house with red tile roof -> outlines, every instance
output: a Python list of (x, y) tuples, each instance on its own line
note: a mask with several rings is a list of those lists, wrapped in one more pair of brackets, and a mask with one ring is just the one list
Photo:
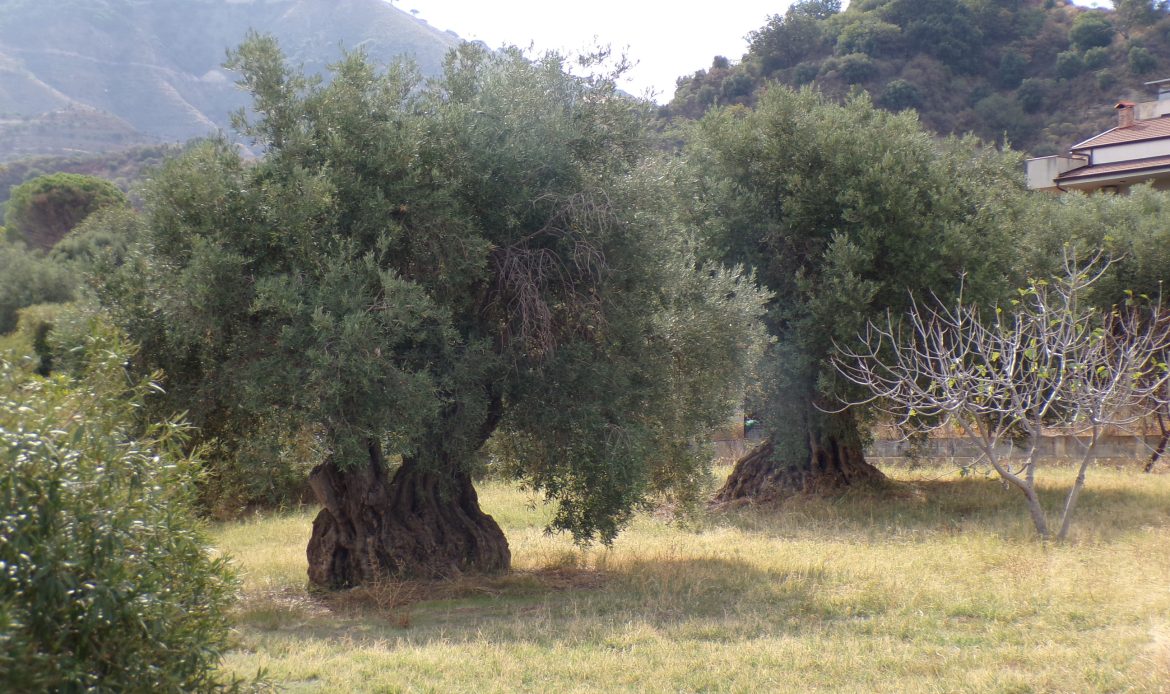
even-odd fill
[(1120, 192), (1140, 183), (1151, 182), (1158, 189), (1170, 189), (1170, 78), (1146, 83), (1159, 91), (1157, 100), (1138, 104), (1123, 101), (1117, 104), (1118, 126), (1074, 145), (1067, 156), (1052, 156), (1026, 160), (1028, 188), (1060, 193), (1068, 190)]

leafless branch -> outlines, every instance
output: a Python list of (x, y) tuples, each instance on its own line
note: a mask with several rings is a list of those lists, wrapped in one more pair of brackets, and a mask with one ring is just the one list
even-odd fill
[(573, 325), (601, 327), (603, 316), (598, 287), (610, 269), (599, 241), (616, 224), (609, 198), (604, 193), (594, 194), (582, 193), (561, 198), (547, 195), (535, 201), (536, 205), (552, 205), (552, 212), (544, 225), (534, 232), (494, 251), (492, 255), (495, 283), (487, 309), (501, 312), (503, 319), (503, 339), (508, 343), (519, 343), (529, 356), (547, 356), (553, 353), (566, 329)]
[[(978, 307), (958, 301), (952, 308), (935, 299), (930, 307), (914, 301), (901, 322), (888, 315), (883, 322), (869, 324), (856, 347), (840, 346), (834, 362), (837, 372), (869, 394), (846, 405), (871, 404), (889, 416), (904, 430), (924, 432), (955, 426), (976, 445), (1001, 478), (1024, 493), (1039, 534), (1047, 539), (1048, 527), (1035, 490), (1037, 449), (1043, 427), (1058, 425), (1088, 438), (1076, 481), (1067, 498), (1057, 539), (1063, 539), (1088, 466), (1104, 426), (1127, 427), (1164, 405), (1169, 375), (1161, 357), (1170, 345), (1170, 330), (1159, 300), (1128, 302), (1104, 312), (1085, 303), (1085, 291), (1107, 271), (1111, 261), (1098, 256), (1082, 266), (1066, 253), (1064, 275), (1047, 281), (1035, 281), (1006, 307), (995, 307), (991, 316), (982, 316)], [(1001, 443), (1023, 434), (1030, 443), (1022, 464), (1011, 467), (997, 452)]]

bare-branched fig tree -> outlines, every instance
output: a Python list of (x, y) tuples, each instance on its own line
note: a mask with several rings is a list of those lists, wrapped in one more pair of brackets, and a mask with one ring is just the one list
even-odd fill
[[(1124, 429), (1150, 414), (1165, 400), (1168, 375), (1163, 355), (1170, 341), (1166, 317), (1158, 301), (1130, 294), (1124, 304), (1103, 311), (1085, 300), (1086, 290), (1105, 272), (1111, 261), (1098, 258), (1082, 266), (1066, 254), (1064, 274), (1051, 280), (1032, 280), (1007, 307), (996, 306), (988, 315), (961, 299), (952, 307), (935, 300), (931, 306), (913, 300), (902, 321), (888, 315), (883, 323), (869, 323), (857, 346), (837, 346), (836, 371), (870, 393), (862, 402), (874, 405), (894, 419), (904, 431), (926, 433), (944, 428), (957, 429), (975, 445), (1004, 483), (1021, 491), (1038, 534), (1046, 541), (1052, 537), (1049, 517), (1038, 496), (1035, 478), (1043, 430), (1057, 426), (1073, 433), (1080, 444), (1076, 478), (1066, 495), (1054, 537), (1060, 542), (1068, 536), (1071, 519), (1101, 436), (1107, 427)], [(1022, 458), (1008, 458), (1003, 443), (1026, 440)]]

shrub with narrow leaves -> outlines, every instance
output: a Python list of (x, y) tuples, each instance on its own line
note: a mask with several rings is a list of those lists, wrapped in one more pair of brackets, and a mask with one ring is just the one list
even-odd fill
[(215, 671), (229, 635), (225, 612), (234, 592), (234, 578), (223, 559), (211, 556), (200, 528), (187, 511), (195, 470), (193, 461), (180, 453), (184, 426), (174, 421), (143, 425), (136, 416), (152, 384), (129, 382), (124, 368), (126, 349), (109, 329), (98, 326), (86, 348), (88, 363), (84, 380), (43, 379), (7, 361), (0, 361), (0, 690), (14, 692), (53, 691), (215, 691), (236, 688), (237, 684), (221, 682)]

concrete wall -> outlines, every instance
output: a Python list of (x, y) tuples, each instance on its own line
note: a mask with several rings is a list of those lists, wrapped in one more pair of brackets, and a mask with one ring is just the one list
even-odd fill
[(1170, 155), (1170, 140), (1163, 139), (1104, 146), (1092, 149), (1092, 165), (1099, 165), (1125, 162), (1140, 159)]
[(1027, 187), (1034, 190), (1057, 190), (1054, 180), (1057, 176), (1068, 171), (1087, 165), (1087, 159), (1061, 156), (1050, 156), (1025, 160)]
[[(1148, 460), (1158, 442), (1159, 436), (1106, 436), (1099, 441), (1093, 457), (1097, 459), (1129, 459)], [(1088, 441), (1083, 437), (1065, 436), (1044, 436), (1038, 446), (1038, 455), (1042, 458), (1056, 458), (1061, 459), (1080, 458)], [(927, 458), (936, 460), (954, 458), (978, 458), (981, 451), (966, 439), (958, 438), (930, 439), (924, 450)], [(876, 441), (867, 450), (867, 455), (877, 458), (894, 458), (905, 457), (909, 445), (904, 441)], [(1018, 449), (1006, 443), (996, 451), (1005, 458), (1024, 457), (1027, 453), (1026, 445)]]
[(1170, 98), (1160, 100), (1137, 103), (1135, 110), (1135, 117), (1140, 120), (1147, 120), (1160, 117), (1164, 115), (1170, 114)]

